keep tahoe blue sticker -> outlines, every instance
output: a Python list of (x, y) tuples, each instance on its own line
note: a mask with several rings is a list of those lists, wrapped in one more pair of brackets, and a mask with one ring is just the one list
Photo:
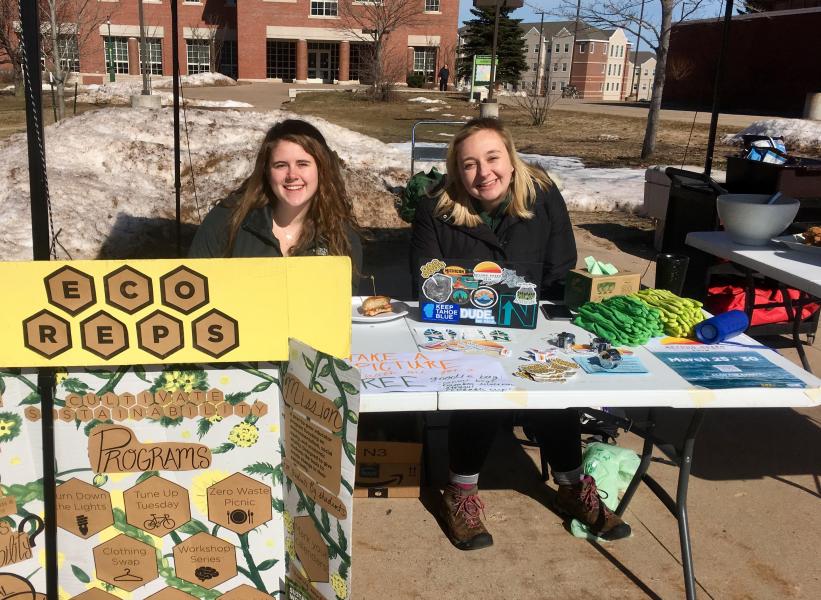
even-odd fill
[(460, 318), (460, 306), (457, 304), (450, 304), (446, 303), (440, 304), (426, 302), (421, 304), (421, 313), (424, 321), (435, 322), (458, 323)]

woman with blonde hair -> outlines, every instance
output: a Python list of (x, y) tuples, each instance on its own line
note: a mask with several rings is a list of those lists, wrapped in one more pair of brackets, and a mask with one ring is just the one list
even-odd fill
[(274, 125), (266, 134), (258, 152), (252, 172), (235, 191), (213, 208), (203, 221), (194, 238), (189, 254), (193, 258), (327, 255), (348, 256), (352, 259), (354, 280), (358, 278), (362, 257), (361, 243), (337, 157), (318, 130), (306, 121), (288, 119)]
[[(432, 258), (542, 263), (541, 282), (542, 298), (557, 299), (562, 297), (565, 276), (577, 261), (575, 241), (565, 201), (545, 171), (520, 161), (510, 132), (497, 119), (481, 118), (469, 122), (452, 138), (447, 157), (447, 180), (440, 192), (420, 201), (413, 224), (411, 250), (411, 271), (418, 283), (420, 265)], [(444, 492), (439, 514), (449, 539), (458, 549), (471, 550), (489, 546), (494, 542), (481, 520), (484, 506), (478, 495), (479, 474), (503, 417), (502, 411), (454, 411), (448, 428), (449, 442), (450, 481)], [(592, 533), (610, 541), (630, 535), (630, 527), (600, 501), (593, 478), (584, 475), (581, 463), (581, 431), (578, 411), (570, 409), (551, 411), (528, 411), (531, 427), (548, 459), (557, 485), (556, 509), (585, 523)]]

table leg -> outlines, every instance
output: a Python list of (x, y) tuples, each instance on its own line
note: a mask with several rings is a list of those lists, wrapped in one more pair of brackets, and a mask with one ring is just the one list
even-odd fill
[(684, 443), (680, 463), (676, 501), (676, 508), (681, 548), (682, 562), (687, 600), (696, 600), (695, 581), (686, 501), (695, 440), (697, 434), (704, 417), (704, 409), (698, 409), (694, 413), (689, 426)]
[(653, 441), (654, 417), (654, 409), (650, 409), (648, 416), (648, 423), (646, 428), (641, 434), (643, 437), (643, 445), (640, 463), (638, 468), (620, 501), (615, 512), (622, 517), (632, 498), (649, 469), (652, 458), (654, 445)]

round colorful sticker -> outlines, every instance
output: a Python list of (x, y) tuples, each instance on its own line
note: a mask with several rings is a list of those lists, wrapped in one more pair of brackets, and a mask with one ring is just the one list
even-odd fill
[(494, 306), (498, 299), (498, 294), (494, 289), (487, 287), (480, 287), (472, 292), (471, 297), (471, 303), (476, 307), (482, 309), (490, 308)]

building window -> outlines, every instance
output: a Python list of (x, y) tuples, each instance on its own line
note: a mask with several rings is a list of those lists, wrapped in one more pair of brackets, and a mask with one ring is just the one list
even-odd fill
[(538, 54), (540, 50), (539, 46), (537, 45), (538, 46), (534, 47), (534, 53)]
[(608, 83), (610, 82), (606, 83), (606, 91), (610, 91), (610, 83)]
[(579, 53), (585, 53), (587, 48), (587, 43), (585, 42), (580, 42), (579, 45)]
[(564, 53), (569, 52), (569, 43), (565, 43), (564, 46)]
[(372, 63), (369, 57), (372, 55), (372, 47), (366, 43), (350, 43), (349, 76), (350, 80), (357, 80), (361, 83), (372, 83), (372, 78), (369, 72), (369, 67)]
[(565, 72), (567, 71), (567, 63), (562, 63), (562, 71)]
[(611, 69), (612, 65), (610, 64), (608, 64), (607, 72), (608, 76), (611, 75)]
[(567, 82), (562, 81), (561, 83), (560, 81), (561, 90), (564, 90), (567, 86)]
[(425, 0), (425, 12), (440, 12), (440, 0)]
[(552, 82), (551, 83), (551, 90), (555, 91), (556, 89), (556, 82), (554, 81)]
[(62, 71), (75, 72), (80, 72), (78, 44), (76, 35), (62, 35), (57, 39), (59, 62)]
[(648, 84), (644, 83), (642, 85), (642, 90), (646, 90), (647, 89), (647, 85)]
[(105, 41), (106, 57), (106, 65), (110, 59), (115, 73), (129, 74), (128, 45), (126, 37), (107, 37)]
[(266, 77), (292, 81), (296, 78), (296, 42), (268, 40), (266, 47)]
[(525, 45), (524, 48), (524, 52), (525, 54), (529, 53), (529, 46)]
[(338, 0), (311, 0), (311, 10), (310, 14), (313, 16), (338, 16)]
[(616, 91), (620, 91), (620, 82), (618, 82), (614, 85), (616, 85)]
[(417, 74), (421, 74), (425, 76), (425, 81), (430, 82), (434, 82), (434, 73), (436, 62), (436, 47), (418, 47), (414, 49), (413, 68), (413, 72)]
[(555, 51), (556, 53), (560, 52), (560, 44), (556, 43), (558, 44), (555, 44)]
[[(147, 60), (147, 72), (152, 75), (163, 75), (162, 56), (162, 38), (146, 38)], [(138, 44), (138, 50), (140, 53), (140, 65), (141, 73), (143, 68), (142, 63), (142, 48), (141, 44)]]
[(624, 53), (624, 46), (619, 46), (619, 57), (623, 57)]
[(644, 69), (643, 74), (645, 76), (649, 75), (648, 74), (648, 70), (646, 69)]
[(208, 40), (190, 40), (186, 40), (187, 48), (187, 74), (190, 75), (201, 73), (209, 72), (211, 64), (210, 61), (210, 44)]
[(237, 42), (238, 41), (233, 40), (227, 40), (223, 42), (220, 52), (220, 61), (219, 72), (234, 79), (238, 78)]
[(558, 71), (559, 65), (559, 63), (557, 62), (553, 64), (553, 70), (554, 72)]
[(538, 71), (538, 64), (539, 63), (535, 62), (533, 64), (533, 71)]
[(595, 48), (595, 44), (594, 42), (590, 42), (590, 50), (589, 50), (591, 54), (594, 53)]

